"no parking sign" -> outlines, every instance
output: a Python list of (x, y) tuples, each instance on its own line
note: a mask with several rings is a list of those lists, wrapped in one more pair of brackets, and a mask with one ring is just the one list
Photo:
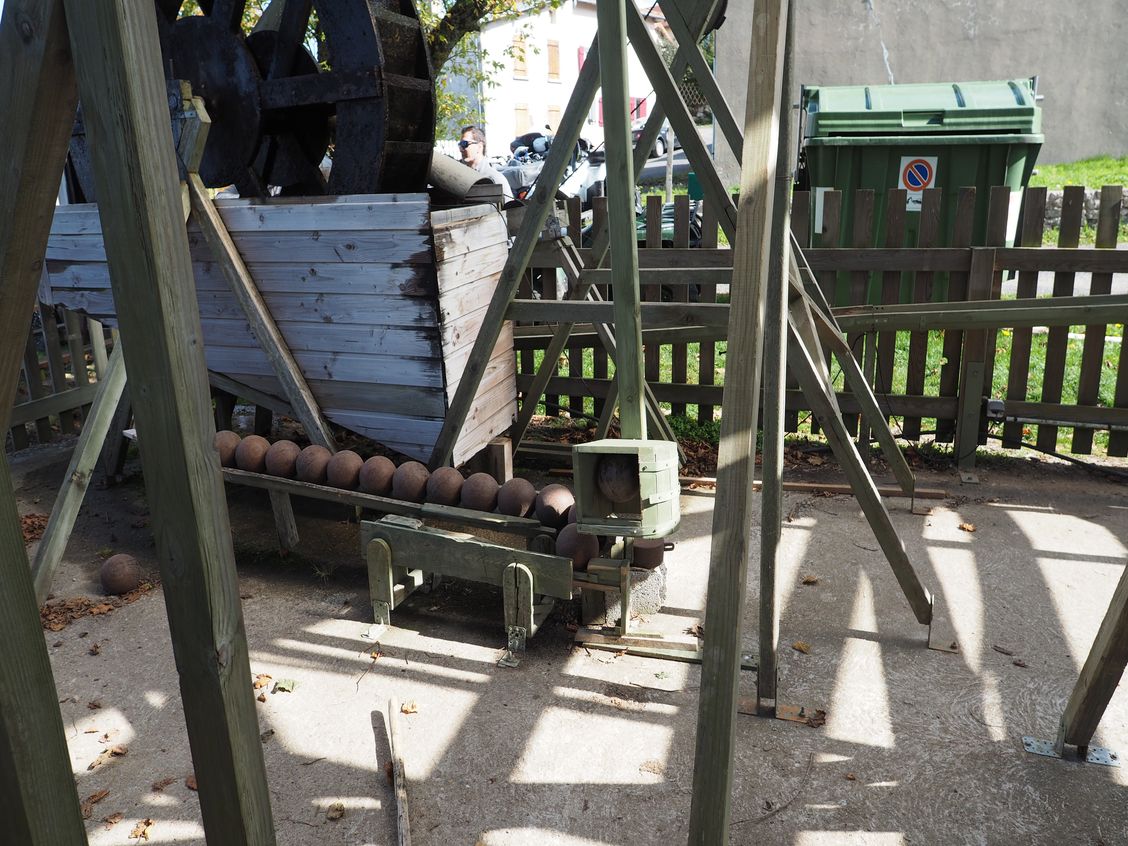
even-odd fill
[(900, 161), (899, 182), (899, 187), (905, 189), (907, 193), (906, 210), (912, 212), (920, 212), (922, 207), (922, 196), (924, 190), (935, 186), (936, 180), (937, 156), (903, 156)]

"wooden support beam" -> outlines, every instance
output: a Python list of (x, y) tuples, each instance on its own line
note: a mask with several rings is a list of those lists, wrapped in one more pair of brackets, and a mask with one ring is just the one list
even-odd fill
[[(733, 243), (733, 285), (729, 326), (728, 367), (726, 371), (710, 561), (690, 824), (689, 844), (727, 844), (733, 785), (733, 751), (751, 520), (750, 494), (754, 472), (765, 311), (766, 281), (772, 249), (771, 228), (785, 26), (789, 0), (769, 0), (755, 5), (744, 136), (739, 218), (729, 218), (736, 224)], [(631, 39), (637, 53), (664, 102), (682, 102), (664, 67), (652, 69), (657, 53), (646, 31)], [(713, 178), (704, 180), (706, 185), (721, 182), (705, 156), (694, 167), (707, 167)], [(685, 131), (670, 117), (680, 138)], [(687, 130), (699, 141), (691, 120)], [(731, 208), (727, 193), (719, 191)]]
[(45, 602), (55, 573), (64, 553), (96, 465), (116, 414), (126, 381), (126, 375), (120, 342), (113, 351), (102, 380), (97, 383), (98, 390), (73, 453), (61, 488), (55, 501), (32, 567), (37, 607)]
[(643, 371), (636, 225), (634, 210), (634, 177), (628, 108), (626, 27), (627, 15), (626, 0), (603, 0), (597, 7), (597, 25), (604, 38), (599, 41), (605, 138), (609, 241), (613, 256), (613, 304), (618, 350), (615, 372), (622, 434), (624, 438), (645, 439), (647, 432), (643, 393), (644, 375)]
[(772, 248), (765, 302), (763, 390), (763, 415), (759, 614), (759, 665), (757, 673), (756, 711), (765, 716), (775, 716), (776, 703), (779, 620), (777, 569), (783, 518), (783, 493), (782, 478), (784, 459), (787, 353), (787, 309), (791, 272), (795, 265), (791, 260), (789, 199), (792, 185), (791, 153), (794, 142), (794, 122), (789, 104), (793, 67), (795, 5), (789, 3), (785, 26), (784, 52), (780, 90), (780, 112), (771, 235)]
[[(546, 190), (533, 193), (526, 207), (525, 215), (502, 272), (454, 396), (448, 408), (440, 433), (428, 462), (431, 469), (450, 463), (455, 445), (478, 390), (505, 320), (505, 312), (516, 291), (549, 214), (555, 206), (555, 191)], [(587, 52), (588, 58), (580, 70), (577, 81), (538, 179), (542, 185), (558, 186), (569, 163), (571, 152), (585, 123), (599, 85), (598, 50), (598, 35)]]
[(304, 377), (255, 282), (247, 268), (198, 174), (188, 173), (188, 183), (193, 211), (203, 233), (249, 324), (251, 331), (267, 358), (289, 402), (311, 441), (336, 453), (336, 445), (331, 431)]
[(1120, 578), (1107, 611), (1062, 716), (1056, 745), (1059, 755), (1065, 743), (1083, 748), (1088, 746), (1128, 664), (1128, 569), (1125, 569)]
[(65, 6), (76, 63), (127, 370), (136, 389), (133, 394), (141, 454), (189, 740), (198, 784), (204, 831), (208, 842), (267, 845), (276, 842), (255, 704), (248, 681), (250, 670), (230, 529), (217, 458), (211, 444), (213, 433), (200, 322), (171, 132), (154, 5), (113, 0), (98, 3), (66, 0)]
[[(982, 328), (965, 333), (958, 395), (959, 407), (954, 445), (958, 468), (961, 472), (970, 473), (974, 468), (978, 443), (984, 391), (991, 389), (987, 383), (986, 364), (988, 357), (988, 332)], [(971, 301), (981, 301), (990, 299), (994, 264), (994, 250), (990, 248), (978, 248), (974, 250), (968, 282), (968, 296)]]
[[(0, 23), (0, 112), (3, 116), (4, 165), (0, 170), (0, 339), (0, 432), (7, 429), (35, 298), (76, 104), (75, 78), (62, 3), (7, 0)], [(0, 812), (6, 841), (31, 846), (79, 846), (87, 841), (52, 676), (6, 458), (0, 457), (0, 608), (0, 637), (5, 645), (5, 660), (0, 663)]]

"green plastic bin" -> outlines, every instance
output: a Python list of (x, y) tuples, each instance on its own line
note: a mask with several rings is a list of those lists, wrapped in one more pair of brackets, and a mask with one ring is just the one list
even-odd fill
[(907, 190), (906, 244), (916, 244), (923, 188), (942, 187), (941, 246), (951, 243), (959, 188), (973, 186), (977, 189), (972, 244), (984, 244), (990, 187), (1006, 184), (1013, 190), (1007, 242), (1012, 244), (1022, 189), (1026, 186), (1045, 136), (1041, 135), (1041, 109), (1036, 103), (1036, 78), (1020, 80), (869, 86), (803, 86), (802, 93), (805, 181), (814, 196), (812, 233), (821, 232), (822, 195), (828, 188), (844, 192), (838, 244), (821, 244), (816, 234), (815, 246), (852, 246), (854, 190), (867, 188), (875, 191), (876, 232), (884, 233), (888, 189), (902, 187)]

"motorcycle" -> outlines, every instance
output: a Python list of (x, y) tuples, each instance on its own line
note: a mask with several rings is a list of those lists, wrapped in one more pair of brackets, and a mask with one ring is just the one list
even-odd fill
[[(510, 156), (496, 167), (508, 181), (515, 199), (524, 201), (534, 191), (554, 138), (549, 132), (533, 131), (519, 136), (510, 143)], [(584, 209), (590, 209), (592, 198), (601, 194), (606, 177), (605, 161), (601, 155), (592, 150), (589, 142), (584, 139), (579, 139), (571, 152), (559, 189), (562, 195), (579, 197)]]

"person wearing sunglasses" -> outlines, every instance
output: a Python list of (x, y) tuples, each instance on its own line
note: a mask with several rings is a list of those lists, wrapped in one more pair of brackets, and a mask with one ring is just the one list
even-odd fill
[(503, 195), (505, 202), (513, 199), (511, 187), (505, 177), (494, 168), (486, 156), (486, 144), (485, 133), (479, 126), (470, 125), (463, 128), (461, 132), (461, 139), (458, 143), (462, 163), (476, 171), (484, 177), (502, 186)]

